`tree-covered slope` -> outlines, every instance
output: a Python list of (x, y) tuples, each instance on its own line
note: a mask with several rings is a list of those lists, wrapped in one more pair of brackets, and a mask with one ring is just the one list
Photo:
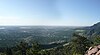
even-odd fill
[(100, 22), (97, 23), (92, 26), (88, 27), (87, 33), (85, 33), (89, 36), (91, 36), (100, 35)]

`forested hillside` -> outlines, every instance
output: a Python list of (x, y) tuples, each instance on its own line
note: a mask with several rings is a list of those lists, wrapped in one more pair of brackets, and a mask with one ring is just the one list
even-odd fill
[[(6, 42), (6, 43), (11, 44), (11, 43), (15, 44), (11, 46), (12, 45), (6, 45), (5, 47), (1, 47), (0, 50), (0, 55), (82, 55), (86, 54), (87, 50), (92, 46), (96, 46), (100, 45), (100, 36), (99, 32), (100, 24), (98, 23), (94, 25), (89, 27), (79, 27), (69, 28), (67, 27), (69, 29), (64, 28), (66, 27), (61, 28), (56, 27), (48, 28), (46, 27), (45, 29), (43, 26), (42, 30), (40, 27), (33, 29), (34, 28), (30, 29), (26, 29), (24, 26), (25, 29), (17, 29), (15, 30), (12, 28), (7, 30), (2, 28), (1, 30), (4, 32), (0, 32), (1, 36), (0, 37), (2, 37), (0, 41), (1, 41), (2, 45), (3, 44), (5, 43), (6, 39), (8, 41), (9, 40), (10, 42)], [(42, 39), (45, 42), (43, 43), (48, 42), (46, 43), (48, 44), (43, 44), (39, 43), (41, 42)], [(16, 39), (18, 39), (16, 42), (18, 43), (14, 43), (12, 42)], [(25, 38), (20, 37), (20, 38), (22, 38), (23, 39), (19, 39), (19, 35), (20, 36), (20, 35), (24, 37)], [(28, 36), (29, 35), (31, 35), (34, 34), (33, 37)], [(5, 36), (5, 38), (4, 43), (2, 41)], [(8, 34), (3, 37), (2, 35), (6, 34), (4, 33)], [(37, 32), (35, 32), (31, 31), (33, 30)], [(7, 38), (9, 37), (13, 39), (11, 40), (12, 39)], [(13, 37), (15, 35), (16, 36), (13, 38)], [(31, 41), (28, 40), (32, 39), (31, 40)], [(11, 36), (9, 35), (14, 35)], [(47, 41), (52, 41), (50, 42)], [(16, 33), (16, 35), (15, 34), (14, 33)], [(28, 37), (26, 37), (27, 35)], [(39, 40), (40, 42), (38, 42)], [(1, 44), (0, 46), (2, 46)], [(6, 31), (8, 32), (5, 32)]]
[(93, 40), (96, 40), (94, 41), (88, 40), (86, 37), (75, 34), (73, 34), (73, 39), (71, 39), (71, 41), (67, 43), (61, 44), (57, 46), (51, 48), (47, 48), (45, 49), (41, 47), (43, 46), (39, 46), (41, 45), (35, 42), (33, 42), (30, 46), (30, 44), (23, 41), (22, 42), (18, 42), (20, 43), (18, 44), (14, 47), (10, 48), (8, 47), (4, 49), (0, 49), (1, 50), (5, 50), (0, 53), (2, 55), (84, 55), (90, 46), (92, 46), (100, 44), (100, 36), (99, 36)]

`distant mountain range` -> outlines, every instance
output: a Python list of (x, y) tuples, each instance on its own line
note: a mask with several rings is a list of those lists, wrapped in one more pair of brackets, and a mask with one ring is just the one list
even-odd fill
[(89, 37), (90, 36), (100, 35), (100, 22), (97, 23), (92, 26), (88, 27), (88, 29), (86, 33)]

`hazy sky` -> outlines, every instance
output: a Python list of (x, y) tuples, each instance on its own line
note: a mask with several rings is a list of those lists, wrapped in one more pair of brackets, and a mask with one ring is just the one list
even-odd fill
[(89, 26), (95, 23), (100, 21), (100, 0), (0, 0), (0, 25), (59, 25), (64, 26), (62, 25), (67, 26), (86, 26), (90, 25)]

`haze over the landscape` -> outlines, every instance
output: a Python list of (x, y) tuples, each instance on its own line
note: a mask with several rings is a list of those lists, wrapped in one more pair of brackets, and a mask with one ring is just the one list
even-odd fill
[(0, 0), (0, 55), (100, 55), (100, 0)]
[(57, 25), (60, 26), (58, 25), (63, 26), (88, 26), (93, 25), (93, 24), (98, 22), (99, 20), (100, 22), (100, 0), (0, 0), (0, 25), (53, 25), (53, 26)]

